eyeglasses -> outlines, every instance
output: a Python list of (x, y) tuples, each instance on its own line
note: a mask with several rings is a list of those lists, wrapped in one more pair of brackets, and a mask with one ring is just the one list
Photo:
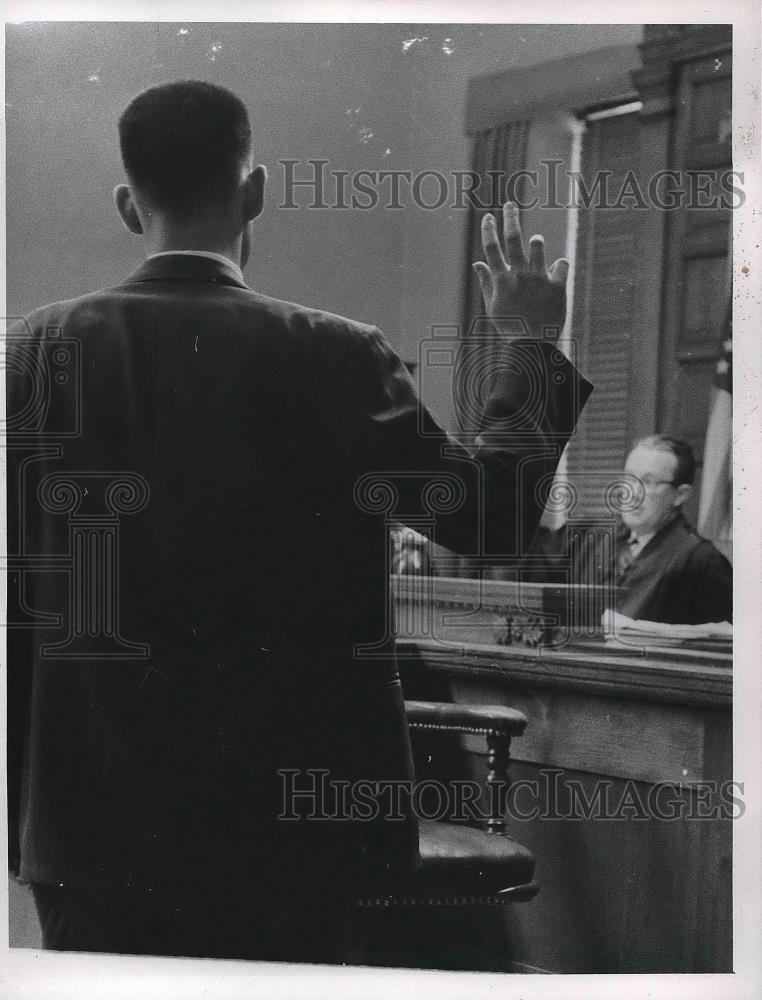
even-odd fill
[(676, 488), (677, 484), (670, 480), (662, 480), (649, 476), (643, 476), (640, 480), (645, 490), (652, 491), (663, 485), (667, 485)]

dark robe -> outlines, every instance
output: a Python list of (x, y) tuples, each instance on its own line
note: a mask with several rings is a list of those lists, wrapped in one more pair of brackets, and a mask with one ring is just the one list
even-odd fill
[[(633, 559), (618, 560), (616, 584), (621, 590), (617, 598), (617, 611), (631, 618), (668, 623), (697, 624), (732, 620), (732, 566), (710, 541), (701, 537), (681, 513), (655, 535)], [(619, 551), (626, 545), (626, 538), (619, 537)]]
[(633, 559), (630, 555), (627, 541), (629, 532), (622, 524), (616, 529), (593, 525), (570, 523), (556, 531), (540, 528), (527, 558), (523, 562), (522, 579), (533, 582), (607, 585), (617, 589), (612, 592), (613, 609), (630, 618), (676, 624), (695, 624), (732, 620), (732, 566), (710, 541), (701, 537), (683, 516), (679, 514), (658, 532)]

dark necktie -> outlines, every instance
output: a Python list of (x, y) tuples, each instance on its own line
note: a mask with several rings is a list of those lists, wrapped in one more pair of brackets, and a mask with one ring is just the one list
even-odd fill
[(637, 538), (632, 533), (621, 548), (618, 557), (618, 574), (620, 579), (625, 576), (637, 554), (636, 545), (637, 547)]

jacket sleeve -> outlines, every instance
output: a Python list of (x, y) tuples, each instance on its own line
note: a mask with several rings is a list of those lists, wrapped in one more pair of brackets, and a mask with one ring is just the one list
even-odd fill
[[(360, 403), (362, 414), (365, 476), (386, 487), (393, 500), (390, 516), (419, 530), (428, 528), (433, 541), (464, 555), (476, 557), (520, 557), (528, 549), (537, 528), (557, 465), (592, 387), (555, 345), (545, 341), (519, 340), (504, 344), (491, 359), (488, 387), (482, 407), (475, 400), (479, 432), (469, 449), (445, 432), (418, 398), (412, 377), (378, 330), (372, 328), (365, 336)], [(363, 489), (355, 491), (362, 504)]]

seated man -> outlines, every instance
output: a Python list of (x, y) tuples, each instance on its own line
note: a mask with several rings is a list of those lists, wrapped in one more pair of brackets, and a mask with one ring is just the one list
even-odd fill
[[(559, 524), (557, 515), (546, 509), (532, 542), (519, 564), (505, 562), (480, 570), (486, 578), (526, 583), (595, 585), (617, 587), (612, 609), (630, 618), (674, 624), (699, 624), (732, 620), (732, 566), (710, 541), (701, 537), (686, 519), (682, 509), (692, 491), (697, 462), (689, 444), (661, 434), (639, 439), (626, 459), (624, 473), (633, 490), (633, 502), (624, 510), (616, 530), (590, 522), (570, 521)], [(450, 556), (443, 575), (456, 575), (452, 570), (456, 557)]]
[(684, 517), (683, 506), (691, 493), (695, 476), (696, 462), (691, 446), (684, 442), (659, 433), (636, 442), (625, 463), (625, 473), (642, 483), (641, 503), (622, 513), (623, 528), (616, 547), (615, 583), (623, 591), (618, 597), (616, 610), (630, 618), (671, 623), (697, 624), (732, 620), (732, 568), (728, 561), (709, 540), (702, 538)]
[(546, 513), (520, 568), (522, 582), (566, 584), (570, 583), (618, 587), (613, 609), (629, 618), (674, 624), (698, 624), (732, 620), (732, 566), (710, 541), (701, 537), (686, 519), (682, 509), (692, 490), (697, 462), (689, 444), (661, 434), (638, 440), (625, 461), (625, 476), (633, 488), (633, 503), (624, 510), (612, 540), (609, 529), (587, 522), (554, 523)]

